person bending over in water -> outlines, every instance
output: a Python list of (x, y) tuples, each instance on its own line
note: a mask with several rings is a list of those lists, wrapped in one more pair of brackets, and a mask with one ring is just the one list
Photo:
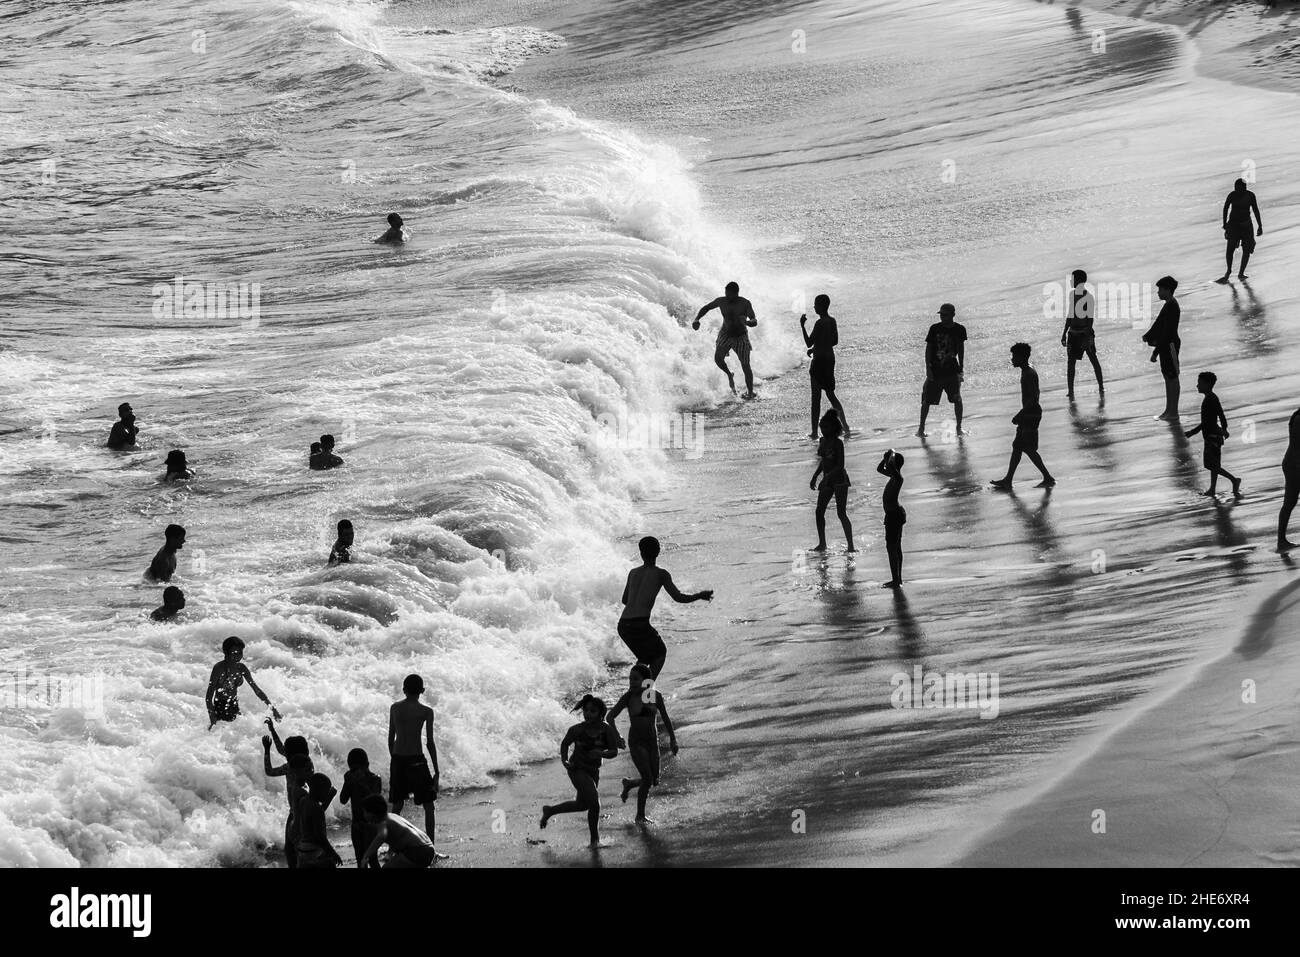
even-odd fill
[[(598, 791), (599, 773), (602, 760), (616, 757), (618, 749), (618, 734), (605, 720), (607, 709), (604, 701), (588, 693), (574, 709), (582, 712), (584, 721), (569, 728), (561, 743), (560, 752), (561, 760), (576, 791), (576, 799), (552, 806), (543, 806), (540, 827), (545, 828), (553, 815), (586, 811), (592, 848), (599, 846), (598, 826), (600, 810)], [(571, 759), (569, 754), (571, 747), (574, 751)]]
[[(1239, 245), (1243, 248), (1238, 278), (1244, 280), (1248, 278), (1246, 271), (1248, 262), (1255, 248), (1255, 237), (1263, 234), (1262, 221), (1255, 194), (1249, 190), (1244, 179), (1238, 178), (1234, 184), (1234, 189), (1225, 200), (1222, 212), (1223, 228), (1226, 240), (1226, 258), (1227, 272), (1215, 282), (1226, 284), (1230, 279), (1235, 248)], [(1256, 231), (1252, 222), (1252, 212), (1259, 225)]]
[[(435, 832), (435, 803), (439, 788), (438, 756), (432, 733), (434, 710), (418, 700), (425, 687), (420, 675), (411, 673), (403, 681), (404, 699), (391, 705), (388, 738), (390, 758), (390, 797), (393, 813), (399, 815), (406, 797), (413, 794), (415, 805), (424, 807), (425, 829), (431, 840)], [(422, 752), (421, 730), (432, 764), (432, 774)]]
[(839, 416), (845, 436), (849, 435), (849, 427), (841, 404), (835, 394), (835, 359), (834, 348), (838, 343), (838, 330), (836, 320), (828, 314), (830, 299), (826, 294), (819, 294), (814, 301), (814, 309), (818, 318), (810, 335), (806, 327), (806, 314), (800, 317), (801, 330), (811, 361), (809, 371), (811, 386), (811, 420), (812, 430), (809, 437), (816, 439), (821, 406), (821, 395), (824, 390), (831, 406)]
[(305, 869), (318, 869), (337, 868), (343, 861), (329, 841), (325, 821), (325, 811), (337, 793), (328, 776), (317, 771), (308, 778), (307, 794), (300, 798), (296, 812), (297, 825), (297, 867)]
[(328, 561), (328, 565), (350, 563), (350, 552), (354, 539), (354, 530), (350, 520), (343, 519), (337, 523), (337, 538), (331, 550)]
[(1086, 355), (1093, 367), (1100, 395), (1104, 395), (1103, 375), (1096, 351), (1094, 323), (1095, 309), (1095, 297), (1086, 289), (1087, 275), (1083, 270), (1075, 270), (1072, 274), (1073, 289), (1071, 295), (1071, 305), (1062, 334), (1061, 343), (1067, 350), (1067, 399), (1074, 400), (1076, 362)]
[(1300, 497), (1300, 408), (1289, 419), (1289, 442), (1281, 464), (1285, 481), (1284, 500), (1279, 514), (1278, 529), (1278, 550), (1284, 551), (1297, 547), (1294, 543), (1289, 542), (1286, 535), (1292, 513)]
[[(264, 772), (269, 777), (286, 776), (286, 795), (288, 803), (288, 813), (285, 826), (284, 850), (288, 867), (297, 867), (297, 858), (295, 834), (295, 814), (298, 800), (305, 792), (307, 778), (315, 771), (309, 756), (309, 744), (303, 736), (291, 736), (281, 742), (272, 719), (266, 719), (270, 734), (261, 738), (264, 751)], [(273, 745), (279, 754), (286, 758), (286, 763), (275, 767), (271, 763), (271, 749)]]
[[(345, 773), (340, 798), (342, 804), (352, 803), (351, 838), (358, 868), (362, 867), (365, 862), (364, 855), (374, 838), (374, 829), (367, 824), (362, 804), (369, 796), (378, 796), (382, 799), (382, 782), (379, 776), (371, 772), (367, 752), (360, 748), (354, 748), (348, 753), (347, 760), (349, 770)], [(370, 862), (373, 867), (378, 865), (377, 858)]]
[(129, 403), (123, 403), (118, 406), (119, 421), (112, 426), (107, 444), (110, 449), (121, 450), (135, 447), (138, 433), (138, 429), (132, 408)]
[[(818, 447), (819, 464), (810, 481), (810, 489), (818, 489), (815, 519), (819, 540), (813, 551), (824, 552), (827, 548), (825, 534), (825, 514), (832, 496), (836, 499), (837, 513), (846, 537), (849, 552), (855, 552), (852, 535), (852, 527), (847, 514), (847, 494), (851, 483), (845, 467), (844, 445), (839, 437), (841, 426), (839, 419), (833, 410), (828, 410), (821, 420), (822, 437)], [(821, 485), (817, 484), (818, 475), (822, 476)]]
[(717, 337), (715, 351), (715, 363), (727, 377), (732, 394), (736, 392), (733, 375), (725, 360), (728, 353), (734, 350), (741, 364), (746, 384), (746, 391), (743, 397), (748, 399), (755, 397), (752, 369), (750, 365), (751, 345), (748, 335), (748, 328), (756, 326), (757, 322), (750, 300), (739, 296), (739, 285), (733, 281), (725, 286), (724, 295), (701, 307), (692, 324), (692, 329), (699, 330), (701, 318), (712, 309), (718, 308), (722, 318), (722, 324)]
[(713, 590), (705, 590), (692, 594), (684, 594), (676, 586), (669, 572), (657, 566), (660, 544), (656, 538), (648, 536), (639, 541), (639, 550), (644, 563), (629, 572), (622, 597), (624, 607), (618, 626), (618, 634), (638, 661), (648, 664), (652, 677), (656, 680), (666, 661), (666, 646), (649, 621), (658, 593), (661, 588), (676, 602), (685, 603), (713, 599)]
[(430, 836), (396, 813), (389, 813), (382, 797), (378, 795), (370, 795), (362, 800), (362, 808), (367, 826), (372, 829), (373, 839), (359, 861), (363, 860), (371, 867), (378, 867), (378, 849), (385, 844), (389, 846), (390, 856), (383, 868), (430, 868), (438, 858)]
[(916, 436), (926, 437), (925, 426), (930, 406), (938, 404), (945, 393), (953, 406), (958, 435), (964, 434), (962, 430), (963, 404), (960, 391), (964, 376), (964, 353), (967, 334), (965, 327), (955, 322), (955, 306), (950, 303), (943, 303), (939, 310), (940, 321), (931, 325), (927, 334), (925, 355), (926, 373), (921, 400), (920, 421)]
[(185, 597), (181, 589), (175, 586), (169, 586), (163, 590), (163, 605), (153, 611), (150, 616), (153, 621), (161, 622), (173, 619), (186, 605)]
[(625, 804), (632, 789), (637, 789), (637, 811), (635, 820), (639, 823), (652, 823), (646, 816), (646, 803), (651, 786), (659, 784), (660, 753), (656, 718), (661, 716), (669, 736), (671, 754), (676, 755), (679, 750), (675, 734), (663, 697), (653, 686), (653, 678), (647, 665), (639, 663), (630, 670), (629, 688), (609, 712), (606, 721), (617, 737), (616, 717), (626, 708), (630, 725), (626, 743), (619, 738), (617, 746), (627, 748), (640, 777), (636, 779), (622, 779), (621, 799)]
[(1012, 489), (1014, 476), (1023, 455), (1027, 455), (1044, 477), (1037, 487), (1050, 488), (1057, 484), (1046, 468), (1038, 452), (1039, 436), (1038, 432), (1042, 417), (1038, 374), (1029, 364), (1031, 348), (1027, 343), (1016, 343), (1011, 348), (1011, 364), (1021, 370), (1022, 408), (1012, 421), (1017, 427), (1006, 477), (991, 482), (994, 488), (1008, 490)]
[(387, 218), (389, 228), (380, 236), (373, 240), (374, 243), (391, 244), (402, 244), (408, 240), (409, 235), (404, 228), (404, 221), (398, 213), (390, 213)]
[(1183, 434), (1189, 438), (1200, 432), (1204, 440), (1203, 465), (1210, 473), (1210, 486), (1203, 494), (1212, 497), (1217, 493), (1217, 478), (1221, 474), (1231, 482), (1234, 497), (1240, 497), (1241, 479), (1223, 469), (1221, 461), (1222, 447), (1229, 436), (1226, 417), (1214, 389), (1217, 379), (1215, 374), (1209, 371), (1200, 373), (1197, 382), (1198, 391), (1204, 395), (1202, 403), (1200, 424)]
[(906, 511), (898, 502), (903, 480), (901, 472), (905, 457), (891, 449), (886, 452), (878, 466), (877, 471), (888, 478), (882, 498), (886, 544), (891, 577), (884, 587), (898, 588), (902, 583), (901, 573), (902, 565), (902, 537), (903, 527), (906, 522)]
[(165, 531), (165, 542), (162, 548), (155, 555), (146, 573), (146, 577), (154, 581), (163, 582), (169, 582), (175, 573), (177, 565), (176, 552), (183, 548), (187, 531), (182, 526), (175, 524), (169, 524)]
[(165, 463), (166, 471), (163, 481), (187, 480), (193, 478), (194, 472), (188, 468), (185, 453), (180, 450), (173, 450), (168, 453)]
[(209, 730), (219, 721), (234, 721), (239, 715), (238, 693), (240, 685), (246, 681), (259, 699), (270, 708), (275, 720), (282, 720), (280, 714), (253, 679), (250, 671), (242, 662), (245, 644), (238, 636), (230, 636), (222, 642), (223, 659), (213, 667), (205, 700), (211, 722)]
[(1143, 336), (1143, 341), (1152, 347), (1151, 362), (1159, 362), (1166, 389), (1166, 408), (1157, 418), (1163, 421), (1175, 421), (1179, 419), (1180, 385), (1179, 381), (1181, 341), (1178, 330), (1181, 313), (1180, 303), (1173, 297), (1179, 283), (1172, 276), (1165, 276), (1157, 281), (1157, 295), (1164, 304), (1152, 325)]

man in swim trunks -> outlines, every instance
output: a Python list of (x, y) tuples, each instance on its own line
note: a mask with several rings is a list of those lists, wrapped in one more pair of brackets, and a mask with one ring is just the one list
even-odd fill
[(692, 324), (692, 329), (699, 330), (701, 318), (712, 309), (719, 308), (722, 318), (722, 325), (719, 331), (715, 351), (715, 363), (727, 376), (731, 392), (735, 393), (734, 377), (725, 360), (727, 353), (734, 350), (741, 364), (746, 383), (746, 392), (743, 397), (749, 399), (754, 397), (753, 375), (750, 363), (751, 344), (748, 335), (748, 327), (757, 326), (757, 321), (750, 301), (739, 296), (739, 285), (733, 281), (725, 285), (725, 295), (710, 302), (700, 309)]
[(665, 663), (667, 650), (660, 636), (650, 623), (650, 617), (658, 592), (662, 587), (676, 602), (683, 603), (713, 599), (713, 590), (706, 590), (688, 595), (678, 590), (668, 571), (656, 565), (661, 546), (656, 538), (647, 536), (640, 540), (639, 549), (644, 564), (629, 572), (622, 599), (624, 609), (618, 625), (618, 634), (639, 662), (648, 665), (652, 680), (657, 678)]
[(135, 447), (138, 429), (132, 408), (129, 403), (123, 403), (118, 406), (119, 420), (112, 426), (107, 444), (110, 449), (121, 450)]
[(1173, 297), (1179, 283), (1172, 276), (1164, 276), (1156, 282), (1157, 294), (1164, 304), (1152, 325), (1142, 338), (1153, 350), (1150, 361), (1159, 363), (1166, 390), (1166, 405), (1164, 410), (1157, 418), (1164, 421), (1177, 421), (1179, 416), (1180, 385), (1179, 381), (1181, 341), (1178, 330), (1181, 313), (1180, 303)]
[[(1255, 236), (1263, 236), (1262, 221), (1255, 194), (1248, 189), (1244, 179), (1236, 179), (1233, 192), (1228, 194), (1222, 210), (1223, 227), (1225, 234), (1227, 272), (1216, 282), (1226, 285), (1231, 275), (1234, 252), (1239, 244), (1243, 250), (1238, 279), (1247, 280), (1246, 270), (1249, 259), (1255, 248)], [(1258, 224), (1257, 231), (1252, 222), (1252, 211)]]
[(942, 395), (946, 393), (954, 409), (958, 434), (963, 434), (962, 427), (963, 406), (960, 391), (964, 375), (964, 347), (967, 336), (966, 329), (955, 321), (955, 307), (950, 303), (944, 303), (939, 310), (940, 322), (932, 324), (926, 338), (926, 377), (922, 390), (920, 421), (916, 435), (922, 438), (926, 436), (925, 427), (929, 406), (939, 404)]
[(1038, 431), (1042, 416), (1038, 373), (1028, 364), (1032, 348), (1027, 343), (1016, 343), (1011, 348), (1011, 363), (1021, 371), (1022, 408), (1012, 421), (1017, 427), (1007, 474), (1004, 478), (991, 482), (995, 488), (1008, 490), (1012, 488), (1014, 475), (1023, 455), (1027, 455), (1044, 477), (1037, 487), (1050, 488), (1057, 484), (1046, 468), (1038, 452)]
[(387, 842), (391, 855), (384, 868), (429, 868), (437, 857), (431, 837), (396, 813), (388, 813), (382, 796), (373, 793), (363, 800), (362, 807), (367, 825), (374, 829), (375, 837), (358, 862), (358, 866), (377, 866), (379, 847)]
[(1093, 367), (1100, 395), (1104, 395), (1103, 373), (1096, 352), (1094, 323), (1095, 311), (1095, 296), (1086, 288), (1087, 274), (1082, 270), (1075, 270), (1072, 274), (1071, 306), (1067, 315), (1060, 343), (1067, 349), (1067, 399), (1074, 400), (1075, 363), (1086, 355)]
[[(437, 797), (439, 772), (437, 752), (432, 735), (433, 710), (418, 700), (425, 687), (420, 675), (410, 674), (403, 681), (404, 699), (391, 705), (388, 745), (391, 760), (390, 771), (390, 797), (394, 817), (399, 814), (407, 796), (413, 794), (415, 805), (424, 807), (426, 831), (431, 840), (435, 829), (435, 802)], [(421, 730), (434, 768), (431, 773), (421, 749)]]

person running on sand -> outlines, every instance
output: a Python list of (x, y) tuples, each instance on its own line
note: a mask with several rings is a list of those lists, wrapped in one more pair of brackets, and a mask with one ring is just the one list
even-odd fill
[(691, 603), (699, 600), (712, 601), (713, 590), (704, 590), (691, 594), (685, 594), (678, 589), (668, 571), (656, 565), (661, 545), (656, 538), (648, 536), (641, 539), (638, 546), (644, 564), (629, 571), (622, 597), (624, 608), (618, 624), (618, 634), (638, 661), (648, 665), (652, 679), (657, 679), (665, 663), (667, 651), (665, 644), (649, 621), (656, 599), (661, 588), (677, 603)]
[(1181, 307), (1174, 295), (1179, 283), (1172, 276), (1165, 276), (1158, 280), (1156, 285), (1158, 297), (1164, 303), (1156, 319), (1142, 338), (1153, 350), (1149, 361), (1159, 363), (1166, 390), (1166, 403), (1164, 411), (1156, 418), (1163, 421), (1178, 421), (1179, 414), (1180, 385), (1179, 381), (1181, 341), (1178, 330), (1181, 313)]
[(1032, 349), (1027, 343), (1016, 343), (1011, 348), (1011, 364), (1021, 370), (1022, 408), (1012, 421), (1017, 427), (1006, 477), (990, 483), (996, 488), (1006, 490), (1012, 489), (1014, 476), (1023, 455), (1027, 455), (1044, 477), (1037, 487), (1050, 488), (1057, 483), (1048, 471), (1038, 452), (1039, 437), (1038, 432), (1042, 414), (1038, 373), (1028, 364)]
[[(1263, 234), (1262, 221), (1255, 194), (1249, 190), (1244, 179), (1238, 178), (1234, 184), (1234, 189), (1225, 200), (1222, 212), (1223, 228), (1226, 240), (1226, 259), (1227, 271), (1216, 283), (1225, 284), (1230, 280), (1235, 249), (1240, 245), (1243, 253), (1237, 278), (1244, 280), (1248, 278), (1246, 271), (1248, 262), (1255, 248), (1255, 237)], [(1252, 212), (1258, 224), (1257, 231), (1252, 222)]]
[(669, 717), (663, 697), (653, 686), (653, 677), (648, 666), (640, 662), (631, 669), (629, 676), (629, 688), (609, 712), (606, 720), (617, 736), (616, 718), (626, 708), (630, 725), (626, 743), (619, 737), (618, 748), (626, 747), (640, 776), (636, 779), (622, 779), (621, 801), (626, 803), (630, 792), (637, 789), (637, 811), (635, 820), (639, 823), (653, 823), (646, 816), (646, 803), (650, 788), (659, 784), (660, 752), (656, 719), (661, 716), (669, 737), (671, 754), (676, 755), (679, 750), (672, 723)]
[(1189, 439), (1200, 431), (1204, 440), (1203, 465), (1210, 473), (1210, 486), (1203, 494), (1212, 497), (1217, 493), (1217, 478), (1221, 474), (1231, 482), (1234, 497), (1240, 497), (1241, 479), (1224, 470), (1221, 463), (1222, 447), (1229, 436), (1226, 417), (1214, 389), (1218, 377), (1214, 373), (1206, 371), (1198, 375), (1197, 390), (1205, 396), (1202, 402), (1200, 424), (1183, 434)]
[[(847, 493), (851, 483), (845, 467), (845, 456), (843, 443), (839, 438), (841, 427), (840, 421), (834, 410), (828, 410), (822, 418), (820, 424), (822, 435), (818, 448), (819, 464), (810, 481), (810, 489), (818, 490), (815, 520), (819, 541), (812, 551), (823, 552), (827, 549), (825, 534), (825, 514), (832, 496), (836, 501), (837, 511), (847, 542), (847, 552), (855, 552), (851, 524), (847, 514)], [(821, 485), (817, 484), (818, 475), (822, 476)]]
[(599, 775), (602, 760), (616, 757), (619, 743), (618, 734), (605, 720), (607, 709), (604, 701), (588, 693), (573, 710), (582, 712), (584, 721), (569, 728), (561, 742), (560, 751), (561, 761), (576, 791), (576, 799), (552, 806), (543, 806), (540, 827), (546, 828), (551, 817), (556, 815), (585, 811), (587, 815), (591, 847), (599, 847), (598, 825), (600, 812), (598, 789)]
[(896, 588), (902, 585), (902, 531), (907, 519), (905, 510), (898, 502), (903, 480), (901, 471), (905, 457), (891, 449), (885, 453), (876, 470), (888, 478), (882, 497), (886, 545), (891, 577), (884, 587)]
[(725, 360), (728, 352), (735, 351), (744, 373), (746, 388), (743, 398), (754, 399), (753, 375), (750, 363), (751, 346), (747, 328), (758, 325), (750, 300), (739, 296), (739, 285), (733, 281), (724, 286), (725, 295), (710, 302), (700, 309), (692, 324), (692, 329), (699, 330), (701, 318), (712, 309), (718, 308), (722, 317), (722, 324), (717, 337), (715, 352), (715, 363), (727, 377), (732, 394), (736, 393), (734, 377)]
[(842, 406), (835, 393), (835, 359), (834, 348), (838, 343), (838, 329), (836, 320), (828, 314), (830, 299), (826, 294), (819, 294), (814, 301), (814, 310), (818, 317), (810, 334), (806, 327), (807, 315), (800, 315), (801, 330), (808, 354), (812, 360), (809, 367), (811, 387), (811, 432), (809, 438), (818, 438), (817, 428), (821, 412), (821, 395), (824, 390), (828, 401), (839, 417), (846, 437), (850, 432)]
[(925, 426), (930, 406), (938, 404), (945, 393), (953, 406), (958, 434), (964, 434), (962, 430), (963, 404), (960, 391), (964, 376), (964, 353), (967, 334), (965, 327), (955, 322), (955, 306), (950, 303), (943, 303), (939, 310), (940, 321), (932, 325), (927, 333), (925, 354), (926, 374), (921, 397), (920, 423), (916, 433), (917, 437), (926, 437)]
[(1086, 355), (1094, 370), (1100, 396), (1104, 394), (1103, 374), (1096, 352), (1094, 323), (1095, 311), (1095, 299), (1092, 293), (1086, 289), (1087, 273), (1082, 270), (1075, 270), (1072, 274), (1073, 289), (1070, 296), (1070, 306), (1061, 338), (1061, 345), (1067, 349), (1067, 398), (1072, 401), (1075, 397), (1074, 388), (1077, 361)]
[(1289, 439), (1287, 449), (1281, 464), (1285, 481), (1284, 500), (1279, 514), (1278, 529), (1278, 550), (1285, 551), (1297, 547), (1294, 543), (1289, 542), (1286, 535), (1292, 513), (1300, 497), (1300, 409), (1296, 410), (1289, 419)]

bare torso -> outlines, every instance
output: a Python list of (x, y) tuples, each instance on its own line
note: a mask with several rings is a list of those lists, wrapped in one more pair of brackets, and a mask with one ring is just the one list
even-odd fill
[(392, 748), (392, 755), (420, 755), (422, 751), (422, 734), (425, 722), (433, 723), (433, 712), (431, 708), (415, 700), (406, 699), (393, 704), (390, 710), (390, 721), (394, 730), (394, 738)]

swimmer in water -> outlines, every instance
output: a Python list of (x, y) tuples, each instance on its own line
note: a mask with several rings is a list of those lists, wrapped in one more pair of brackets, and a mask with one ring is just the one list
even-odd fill
[[(839, 418), (833, 410), (828, 410), (821, 420), (822, 437), (818, 447), (819, 464), (810, 481), (810, 489), (818, 489), (815, 520), (819, 541), (812, 551), (825, 552), (827, 547), (825, 535), (825, 513), (832, 497), (836, 499), (837, 513), (847, 540), (847, 552), (855, 552), (852, 534), (852, 527), (847, 514), (847, 493), (851, 483), (845, 468), (845, 456), (843, 443), (839, 437), (842, 426)], [(821, 485), (817, 484), (818, 475), (822, 476)]]
[(163, 605), (151, 612), (151, 620), (159, 622), (172, 620), (186, 605), (185, 595), (178, 586), (169, 586), (163, 590)]
[[(285, 776), (288, 811), (285, 827), (284, 848), (287, 864), (291, 868), (296, 867), (295, 814), (298, 800), (305, 791), (307, 779), (314, 770), (309, 754), (308, 743), (303, 736), (291, 736), (281, 742), (272, 719), (265, 719), (270, 733), (262, 737), (264, 752), (264, 771), (268, 777)], [(286, 758), (286, 762), (278, 767), (272, 767), (270, 752), (273, 745), (279, 754)]]
[(320, 436), (319, 442), (321, 449), (322, 459), (324, 463), (323, 468), (334, 468), (344, 465), (344, 460), (340, 457), (334, 454), (335, 438), (332, 434), (324, 434)]
[(119, 421), (112, 426), (107, 444), (110, 449), (117, 450), (123, 450), (135, 447), (139, 429), (130, 403), (123, 403), (118, 406)]
[(194, 477), (194, 471), (188, 468), (185, 453), (180, 450), (173, 450), (168, 453), (165, 464), (166, 470), (164, 481), (188, 480)]
[(373, 240), (374, 243), (389, 244), (403, 244), (409, 239), (409, 235), (404, 228), (404, 221), (398, 213), (390, 213), (387, 218), (389, 228), (380, 236)]
[(314, 470), (320, 470), (326, 468), (325, 461), (323, 457), (321, 446), (319, 442), (314, 442), (310, 444), (309, 457), (309, 467)]
[(609, 712), (606, 720), (617, 736), (616, 718), (625, 708), (628, 712), (630, 727), (626, 742), (619, 738), (618, 747), (627, 747), (640, 778), (622, 780), (621, 800), (626, 803), (630, 792), (637, 789), (637, 811), (635, 821), (639, 823), (652, 823), (646, 816), (646, 803), (650, 788), (659, 784), (660, 754), (656, 719), (661, 716), (669, 737), (671, 754), (676, 755), (679, 750), (675, 734), (663, 697), (653, 686), (653, 680), (648, 665), (639, 663), (630, 670), (629, 688)]
[(175, 524), (169, 524), (165, 531), (165, 542), (162, 548), (155, 555), (146, 573), (146, 577), (156, 582), (169, 582), (174, 574), (177, 566), (176, 552), (183, 548), (186, 536), (186, 531), (182, 526)]
[(739, 285), (735, 282), (730, 282), (725, 286), (724, 295), (701, 307), (692, 324), (694, 330), (700, 329), (700, 320), (706, 313), (715, 308), (719, 309), (722, 320), (715, 347), (715, 363), (727, 377), (732, 394), (736, 393), (734, 377), (725, 360), (728, 353), (734, 350), (740, 362), (746, 383), (746, 391), (742, 397), (749, 399), (754, 398), (753, 375), (750, 364), (751, 344), (748, 335), (748, 328), (756, 326), (757, 322), (752, 305), (749, 300), (739, 296)]
[(378, 795), (371, 795), (363, 799), (362, 808), (367, 826), (371, 828), (375, 836), (363, 856), (366, 863), (372, 867), (378, 866), (378, 850), (384, 844), (388, 844), (390, 855), (383, 868), (430, 868), (438, 858), (431, 837), (397, 813), (389, 813), (382, 797)]
[(838, 343), (838, 329), (836, 320), (829, 315), (830, 298), (826, 294), (819, 294), (814, 301), (814, 310), (818, 317), (810, 334), (806, 327), (806, 314), (800, 317), (801, 330), (811, 361), (809, 368), (811, 387), (811, 438), (816, 438), (821, 406), (821, 395), (825, 392), (828, 402), (838, 415), (845, 435), (850, 434), (843, 408), (835, 393), (835, 359), (834, 348)]
[(246, 681), (259, 699), (270, 708), (275, 720), (282, 720), (281, 715), (253, 679), (250, 671), (242, 662), (245, 643), (235, 635), (223, 640), (222, 647), (224, 658), (214, 666), (205, 698), (208, 713), (211, 720), (209, 730), (219, 721), (233, 721), (239, 716), (238, 691), (242, 683)]
[(886, 452), (878, 466), (877, 471), (888, 478), (882, 498), (886, 545), (891, 577), (884, 587), (896, 588), (902, 585), (901, 571), (902, 567), (902, 537), (903, 527), (906, 522), (906, 511), (898, 502), (903, 480), (901, 470), (905, 457), (891, 449)]
[(316, 771), (308, 779), (306, 796), (300, 797), (295, 816), (297, 820), (297, 867), (307, 869), (325, 869), (338, 867), (343, 860), (328, 840), (325, 818), (325, 811), (337, 793), (328, 776)]
[(354, 539), (354, 530), (350, 520), (343, 519), (337, 523), (337, 538), (331, 550), (328, 561), (329, 566), (345, 563), (350, 563), (350, 552)]
[(618, 734), (605, 720), (607, 709), (604, 701), (588, 693), (573, 710), (582, 712), (584, 720), (568, 729), (561, 743), (560, 752), (561, 761), (576, 791), (576, 799), (552, 806), (543, 806), (540, 827), (545, 828), (553, 815), (586, 811), (592, 848), (599, 847), (598, 825), (600, 812), (598, 789), (599, 775), (602, 760), (616, 757), (618, 749)]
[(629, 572), (622, 598), (624, 607), (618, 626), (618, 634), (638, 661), (646, 663), (650, 669), (652, 678), (656, 680), (665, 663), (667, 651), (665, 644), (649, 621), (658, 593), (661, 588), (678, 603), (691, 603), (699, 600), (712, 601), (713, 590), (705, 590), (692, 594), (684, 594), (676, 586), (669, 572), (656, 565), (661, 545), (656, 538), (648, 536), (639, 541), (639, 550), (644, 563)]

